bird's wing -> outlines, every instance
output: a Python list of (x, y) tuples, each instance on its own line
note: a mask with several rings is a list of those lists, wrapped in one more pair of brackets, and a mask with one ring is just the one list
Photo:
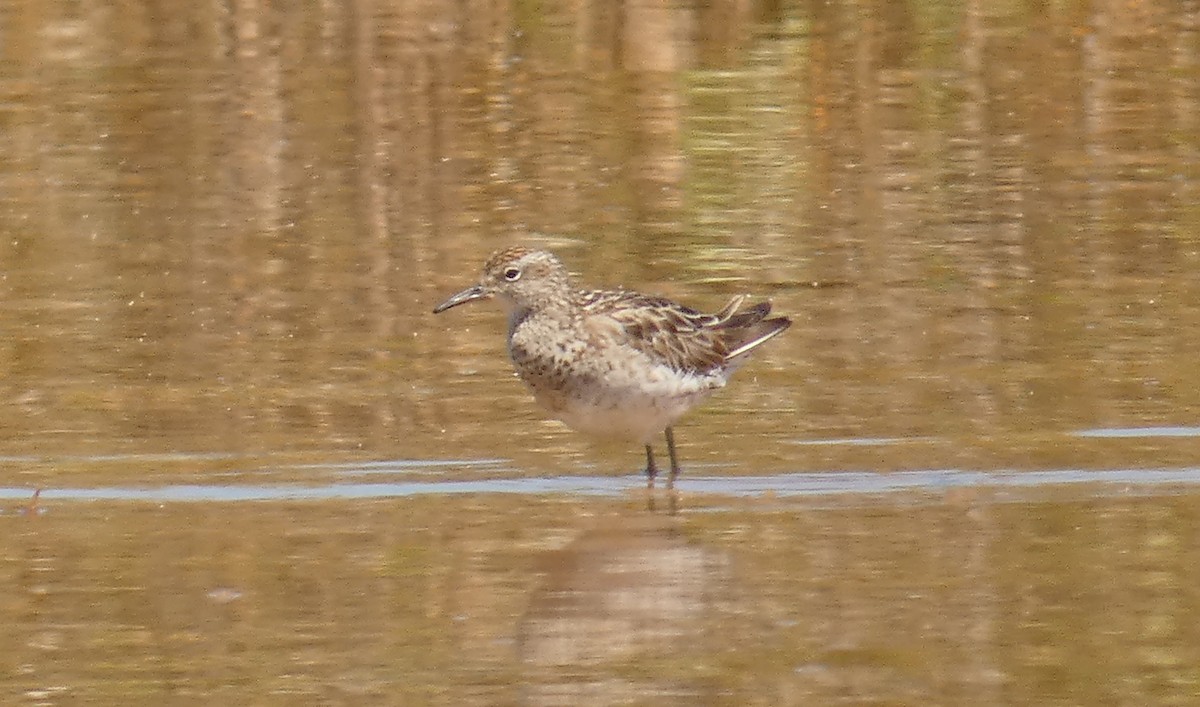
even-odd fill
[(675, 370), (702, 373), (724, 367), (731, 343), (730, 330), (721, 326), (737, 317), (734, 313), (741, 300), (737, 298), (715, 315), (702, 313), (664, 298), (623, 291), (593, 291), (585, 293), (582, 302), (584, 315), (590, 330), (610, 336)]

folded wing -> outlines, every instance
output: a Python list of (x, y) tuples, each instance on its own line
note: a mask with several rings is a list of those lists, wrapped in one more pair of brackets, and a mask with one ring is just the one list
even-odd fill
[(735, 367), (755, 348), (785, 330), (792, 323), (785, 317), (767, 319), (772, 307), (768, 302), (762, 302), (741, 313), (737, 311), (745, 297), (735, 297), (716, 314), (706, 314), (663, 298), (646, 296), (630, 292), (586, 292), (583, 303), (586, 316), (598, 320), (594, 329), (607, 331), (622, 338), (623, 343), (676, 370), (704, 374)]

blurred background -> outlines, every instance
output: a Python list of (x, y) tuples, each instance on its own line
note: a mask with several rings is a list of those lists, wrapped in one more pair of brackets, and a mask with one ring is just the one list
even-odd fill
[[(1200, 2), (825, 2), (754, 0), (575, 2), (385, 0), (303, 3), (8, 0), (0, 6), (0, 577), (0, 700), (6, 703), (501, 704), (1180, 704), (1200, 693), (1200, 365)], [(490, 252), (517, 242), (551, 248), (590, 286), (627, 286), (713, 310), (738, 293), (769, 299), (796, 323), (676, 429), (684, 471), (677, 498), (644, 494), (640, 445), (597, 443), (550, 422), (510, 371), (501, 312), (486, 303), (432, 316), (431, 307), (473, 281)]]

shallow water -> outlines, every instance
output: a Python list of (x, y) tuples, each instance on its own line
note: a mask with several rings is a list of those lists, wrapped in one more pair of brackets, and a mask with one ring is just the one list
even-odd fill
[[(833, 473), (688, 478), (677, 494), (647, 493), (636, 476), (496, 478), (478, 481), (346, 482), (364, 469), (312, 469), (309, 483), (45, 489), (36, 501), (4, 488), (0, 557), (4, 557), (10, 699), (31, 702), (245, 700), (273, 702), (503, 703), (626, 702), (742, 704), (865, 702), (1174, 701), (1195, 690), (1196, 538), (1200, 469), (1110, 471)], [(398, 463), (395, 475), (410, 476), (411, 465)]]
[[(0, 353), (0, 685), (2, 704), (1191, 704), (1199, 692), (1200, 487), (1200, 11), (1190, 3), (1067, 5), (776, 3), (509, 5), (347, 2), (288, 8), (242, 2), (191, 7), (11, 2), (0, 15)], [(684, 470), (676, 493), (646, 491), (639, 445), (589, 441), (544, 418), (504, 360), (502, 315), (485, 304), (430, 315), (433, 305), (472, 281), (488, 252), (517, 241), (552, 247), (586, 284), (641, 289), (713, 310), (738, 293), (768, 299), (795, 324), (675, 429)]]

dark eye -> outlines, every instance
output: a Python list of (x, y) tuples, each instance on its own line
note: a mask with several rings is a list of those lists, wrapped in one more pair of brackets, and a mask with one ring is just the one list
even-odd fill
[(504, 270), (503, 276), (506, 281), (513, 282), (519, 279), (521, 275), (521, 270), (515, 267), (511, 267)]

